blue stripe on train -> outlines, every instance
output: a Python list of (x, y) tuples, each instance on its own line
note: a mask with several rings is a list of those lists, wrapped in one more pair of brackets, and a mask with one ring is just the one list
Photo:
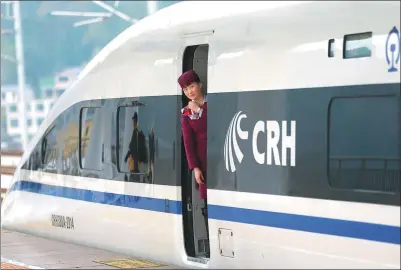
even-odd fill
[(266, 211), (213, 205), (210, 205), (208, 210), (209, 212), (209, 218), (214, 219), (265, 226), (315, 233), (361, 239), (396, 244), (400, 244), (400, 227), (370, 223), (318, 217)]
[(104, 192), (83, 189), (50, 185), (28, 181), (18, 181), (10, 188), (10, 192), (17, 190), (64, 198), (89, 202), (94, 203), (118, 206), (152, 211), (161, 212), (165, 212), (177, 214), (181, 214), (182, 210), (181, 202), (162, 199), (153, 198), (136, 196)]
[[(400, 244), (400, 227), (370, 223), (326, 218), (283, 213), (215, 205), (208, 205), (209, 218), (212, 219), (264, 226), (322, 234), (354, 238), (394, 244)], [(71, 199), (95, 203), (147, 210), (152, 211), (178, 214), (182, 214), (182, 205), (181, 201), (174, 201), (162, 199), (135, 196), (103, 192), (74, 188), (50, 185), (27, 181), (18, 181), (10, 188), (10, 192), (17, 190)]]

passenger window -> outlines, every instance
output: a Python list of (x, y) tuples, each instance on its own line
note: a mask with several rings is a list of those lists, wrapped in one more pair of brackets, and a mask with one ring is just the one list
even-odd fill
[(330, 106), (329, 134), (329, 183), (334, 188), (396, 193), (400, 191), (401, 157), (401, 136), (400, 97), (386, 97), (335, 98)]
[(113, 112), (111, 114), (111, 125), (110, 125), (112, 129), (111, 132), (111, 162), (115, 165), (117, 165), (117, 148), (116, 144), (117, 138), (116, 128), (117, 124), (116, 123), (116, 114), (117, 113)]
[(60, 129), (61, 134), (60, 139), (63, 143), (62, 164), (60, 169), (64, 174), (71, 175), (78, 175), (79, 165), (79, 144), (78, 140), (79, 136), (79, 118), (75, 119), (74, 115), (79, 115), (79, 108), (77, 111), (78, 104), (63, 113), (57, 120), (57, 124)]
[[(118, 135), (118, 143), (117, 147), (118, 151), (118, 170), (121, 172), (133, 174), (142, 174), (150, 180), (152, 176), (151, 170), (152, 166), (149, 166), (149, 136), (153, 132), (150, 132), (151, 128), (149, 125), (152, 116), (147, 109), (142, 103), (139, 103), (134, 106), (122, 106), (117, 109), (117, 117), (118, 121), (117, 125)], [(130, 181), (139, 181), (140, 179), (134, 176), (130, 176)]]
[(56, 138), (56, 129), (54, 125), (47, 133), (44, 137), (42, 141), (42, 157), (43, 169), (46, 171), (56, 171), (57, 169), (58, 150), (58, 146)]
[(82, 108), (80, 115), (80, 140), (79, 138), (80, 146), (80, 165), (82, 169), (95, 170), (100, 171), (102, 168), (102, 123), (103, 121), (102, 116), (102, 112), (101, 108), (93, 107), (89, 108)]

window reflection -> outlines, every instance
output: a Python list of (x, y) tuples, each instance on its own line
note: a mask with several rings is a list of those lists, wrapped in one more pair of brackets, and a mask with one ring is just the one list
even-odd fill
[(151, 182), (153, 178), (154, 144), (154, 130), (149, 127), (149, 119), (150, 115), (145, 106), (140, 105), (138, 106), (122, 106), (118, 108), (117, 116), (118, 120), (118, 168), (120, 172), (126, 173), (126, 181), (136, 181)]
[(55, 126), (53, 126), (48, 133), (47, 133), (42, 142), (42, 157), (43, 169), (46, 171), (56, 171), (57, 169), (58, 147), (56, 137), (56, 130)]
[(62, 137), (63, 143), (62, 164), (63, 168), (62, 169), (63, 173), (71, 175), (78, 175), (79, 161), (78, 141), (79, 127), (79, 123), (70, 116), (74, 111), (64, 114), (61, 118), (61, 120), (64, 118), (64, 120), (59, 123), (64, 122), (63, 128), (60, 133)]
[(332, 103), (330, 115), (330, 161), (329, 166), (330, 185), (336, 188), (356, 190), (361, 190), (400, 193), (401, 157), (401, 151), (399, 147), (400, 143), (400, 101), (399, 97), (375, 97), (344, 98), (335, 98)]
[(83, 108), (81, 111), (81, 128), (80, 149), (81, 165), (82, 169), (98, 170), (102, 170), (102, 134), (101, 130), (102, 122), (102, 112), (101, 108), (90, 107), (92, 108)]
[(87, 102), (75, 105), (70, 109), (60, 114), (39, 142), (24, 166), (33, 170), (41, 170), (60, 173), (67, 175), (84, 175), (90, 177), (100, 177), (108, 179), (154, 183), (155, 157), (157, 146), (157, 140), (155, 127), (156, 119), (154, 111), (150, 109), (152, 102), (145, 104), (140, 102), (132, 103), (128, 106), (124, 105), (119, 107), (118, 104), (128, 104), (126, 99), (118, 99), (107, 102), (102, 102), (102, 107), (85, 107)]

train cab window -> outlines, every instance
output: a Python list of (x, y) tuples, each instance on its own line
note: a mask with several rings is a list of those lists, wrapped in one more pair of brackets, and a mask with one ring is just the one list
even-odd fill
[(37, 170), (41, 168), (42, 159), (40, 157), (40, 153), (41, 145), (40, 143), (36, 145), (28, 159), (25, 163), (22, 168), (26, 170)]
[(57, 170), (58, 148), (58, 146), (56, 138), (56, 128), (54, 125), (46, 134), (43, 139), (42, 142), (42, 155), (43, 170), (52, 172)]
[(335, 41), (334, 39), (330, 39), (328, 43), (328, 57), (330, 58), (334, 57)]
[(89, 108), (82, 108), (80, 115), (80, 136), (79, 140), (80, 144), (80, 164), (82, 169), (94, 170), (98, 171), (102, 169), (102, 141), (103, 139), (101, 135), (102, 125), (103, 121), (102, 116), (102, 112), (101, 108), (91, 107)]
[(401, 158), (401, 135), (400, 98), (395, 96), (377, 97), (339, 98), (334, 98), (330, 106), (329, 135), (329, 180), (331, 187), (340, 189), (361, 190), (379, 192), (388, 192), (393, 193), (400, 192)]
[(117, 128), (118, 132), (117, 137), (118, 141), (117, 146), (118, 166), (118, 170), (129, 175), (127, 181), (146, 181), (150, 179), (152, 174), (151, 170), (152, 166), (149, 166), (149, 154), (152, 149), (150, 149), (149, 139), (152, 133), (151, 127), (149, 125), (152, 121), (152, 116), (143, 103), (137, 102), (131, 106), (119, 106), (117, 112)]
[(344, 36), (343, 58), (346, 59), (356, 58), (371, 57), (372, 49), (372, 32), (365, 32), (367, 33), (362, 33), (347, 35)]

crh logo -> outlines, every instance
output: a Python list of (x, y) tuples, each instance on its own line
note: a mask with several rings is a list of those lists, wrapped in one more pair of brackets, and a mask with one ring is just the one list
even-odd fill
[(242, 111), (240, 111), (234, 116), (227, 131), (224, 147), (224, 158), (227, 171), (235, 172), (236, 168), (234, 162), (232, 145), (234, 148), (234, 153), (239, 163), (241, 163), (244, 156), (238, 145), (237, 138), (237, 133), (240, 139), (244, 140), (248, 139), (248, 132), (242, 131), (240, 127), (240, 123), (243, 118), (247, 118), (248, 117), (244, 114), (241, 115)]
[[(280, 134), (280, 124), (276, 121), (257, 121), (254, 127), (252, 135), (252, 152), (255, 161), (259, 164), (273, 165), (272, 161), (274, 158), (274, 165), (281, 166), (287, 166), (287, 149), (290, 149), (290, 166), (295, 166), (296, 132), (296, 121), (290, 121), (291, 125), (290, 130), (290, 135), (287, 135), (287, 121), (282, 121), (281, 126), (281, 135)], [(244, 157), (244, 156), (238, 144), (238, 140), (237, 136), (242, 140), (248, 140), (248, 131), (243, 131), (241, 128), (241, 120), (248, 117), (240, 111), (234, 115), (226, 134), (224, 146), (224, 160), (227, 171), (235, 172), (236, 168), (234, 160), (234, 156), (240, 165)], [(257, 140), (260, 133), (266, 133), (266, 151), (261, 151), (258, 147)], [(281, 161), (278, 145), (281, 137)]]

